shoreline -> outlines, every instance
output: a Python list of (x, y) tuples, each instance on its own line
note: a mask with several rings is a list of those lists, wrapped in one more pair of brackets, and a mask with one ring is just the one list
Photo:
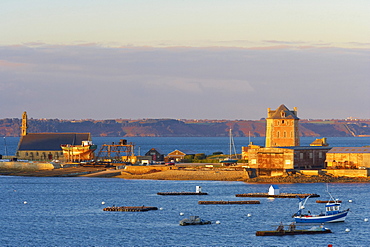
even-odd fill
[(131, 180), (181, 180), (185, 181), (189, 180), (208, 181), (235, 181), (258, 184), (269, 184), (274, 183), (278, 184), (295, 183), (370, 183), (370, 177), (337, 177), (325, 175), (314, 176), (304, 175), (297, 175), (269, 177), (262, 177), (248, 178), (244, 171), (239, 170), (213, 169), (202, 170), (192, 169), (188, 170), (184, 169), (159, 169), (155, 167), (151, 169), (141, 170), (127, 171), (123, 169), (118, 170), (114, 169), (109, 169), (101, 167), (70, 167), (66, 168), (47, 170), (28, 171), (11, 169), (0, 169), (0, 175), (11, 176), (44, 177), (90, 177), (113, 178), (117, 178)]

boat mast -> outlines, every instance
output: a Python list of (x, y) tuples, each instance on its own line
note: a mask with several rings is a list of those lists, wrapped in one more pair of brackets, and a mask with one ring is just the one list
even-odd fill
[(229, 159), (232, 159), (233, 154), (234, 155), (236, 159), (237, 157), (235, 146), (234, 141), (232, 133), (232, 129), (230, 127), (229, 134), (230, 141), (229, 152)]
[(229, 159), (231, 159), (232, 155), (232, 130), (230, 127), (229, 134)]

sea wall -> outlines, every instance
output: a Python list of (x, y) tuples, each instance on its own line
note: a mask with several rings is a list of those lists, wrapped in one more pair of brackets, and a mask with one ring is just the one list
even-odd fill
[(319, 174), (319, 170), (299, 170), (300, 173), (304, 175), (313, 176), (318, 176)]
[(9, 169), (27, 171), (48, 170), (50, 170), (54, 169), (54, 165), (50, 163), (37, 163), (23, 162), (15, 161), (13, 162), (0, 162), (0, 169)]
[(369, 175), (369, 170), (367, 169), (326, 169), (322, 171), (324, 171), (328, 174), (330, 174), (336, 177), (368, 177)]

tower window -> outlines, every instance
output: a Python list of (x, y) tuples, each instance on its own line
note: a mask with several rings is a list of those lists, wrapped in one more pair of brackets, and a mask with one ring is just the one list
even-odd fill
[(282, 120), (282, 124), (284, 124), (284, 120)]

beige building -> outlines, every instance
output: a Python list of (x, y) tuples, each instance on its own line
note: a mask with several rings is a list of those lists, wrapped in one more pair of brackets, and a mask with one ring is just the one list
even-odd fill
[(16, 158), (20, 159), (31, 160), (44, 161), (59, 160), (64, 161), (64, 156), (61, 147), (62, 144), (75, 144), (80, 145), (84, 141), (91, 141), (90, 133), (29, 133), (21, 137), (16, 153)]
[(305, 169), (321, 169), (325, 168), (326, 153), (332, 148), (323, 146), (296, 146), (298, 147), (293, 147), (255, 148), (251, 148), (248, 153), (249, 157), (249, 162), (248, 164), (250, 168), (254, 168), (258, 170), (259, 175), (272, 175), (272, 172), (279, 173), (283, 173), (287, 170), (298, 169), (296, 170)]
[(21, 136), (16, 153), (16, 159), (22, 159), (36, 161), (44, 161), (59, 160), (64, 161), (65, 159), (61, 146), (62, 144), (77, 145), (81, 145), (83, 141), (91, 141), (90, 133), (27, 133), (28, 125), (27, 112), (24, 112), (22, 116)]
[(328, 169), (351, 169), (366, 168), (370, 168), (370, 147), (333, 147), (326, 155), (326, 163)]
[(184, 161), (185, 156), (188, 155), (195, 155), (196, 153), (194, 151), (190, 150), (185, 150), (181, 151), (179, 150), (175, 150), (171, 152), (165, 157), (165, 161), (168, 162), (174, 161), (175, 162), (180, 162)]
[(310, 146), (300, 146), (299, 130), (298, 126), (299, 122), (299, 118), (297, 116), (297, 107), (292, 111), (288, 109), (285, 105), (281, 105), (275, 110), (268, 109), (268, 116), (266, 120), (266, 134), (265, 147), (254, 145), (252, 143), (247, 147), (242, 148), (242, 158), (248, 158), (248, 167), (257, 169), (257, 173), (260, 175), (282, 175), (286, 170), (297, 169), (321, 169), (325, 168), (325, 154), (331, 149), (326, 142), (325, 138), (315, 140)]

